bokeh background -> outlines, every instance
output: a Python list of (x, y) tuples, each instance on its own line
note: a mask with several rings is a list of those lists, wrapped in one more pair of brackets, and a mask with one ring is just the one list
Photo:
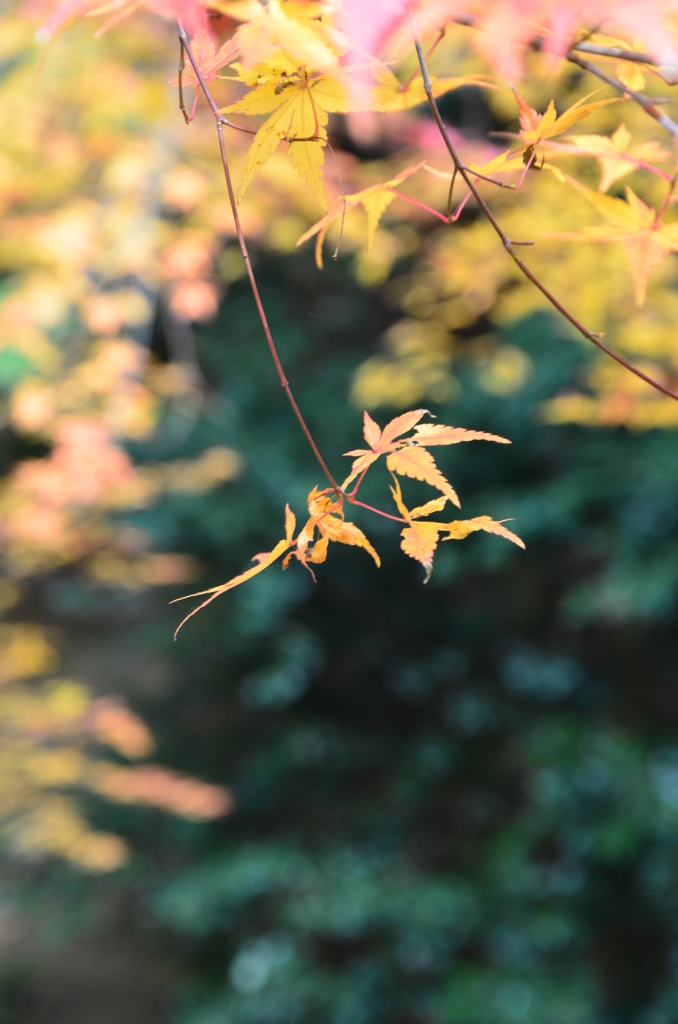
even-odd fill
[[(442, 546), (427, 587), (387, 521), (355, 517), (383, 556), (379, 572), (362, 551), (336, 551), (312, 581), (302, 568), (272, 569), (211, 605), (171, 639), (182, 612), (169, 599), (224, 581), (279, 539), (285, 501), (300, 514), (318, 472), (270, 364), (236, 243), (208, 111), (185, 127), (172, 86), (178, 47), (170, 25), (142, 16), (95, 38), (96, 21), (73, 25), (41, 52), (38, 19), (5, 4), (0, 7), (0, 530), (2, 549), (0, 652), (0, 1011), (5, 1024), (665, 1024), (678, 1020), (678, 693), (677, 687), (678, 485), (674, 406), (579, 343), (527, 287), (470, 206), (453, 233), (416, 208), (394, 201), (368, 252), (360, 213), (347, 218), (338, 260), (331, 234), (322, 272), (298, 238), (322, 213), (281, 152), (261, 172), (241, 210), (269, 318), (300, 404), (331, 467), (360, 442), (363, 408), (382, 423), (401, 409), (426, 404), (443, 422), (508, 435), (513, 445), (458, 445), (440, 458), (468, 513), (513, 518), (527, 553), (490, 536)], [(652, 280), (646, 313), (635, 310), (629, 274), (616, 247), (576, 246), (542, 237), (529, 256), (591, 326), (666, 380), (678, 369), (676, 267), (672, 256)], [(425, 110), (335, 119), (326, 171), (329, 196), (385, 180), (421, 155), (447, 169)], [(572, 228), (596, 218), (580, 197), (546, 172), (531, 174), (522, 193), (491, 197), (516, 238)], [(488, 159), (517, 124), (510, 92), (465, 87), (441, 103), (469, 158)], [(536, 104), (589, 91), (578, 72), (548, 80), (535, 57), (525, 95)], [(438, 69), (485, 70), (460, 29), (437, 50)], [(430, 177), (411, 191), (444, 210), (447, 185)], [(636, 137), (663, 141), (635, 110), (623, 110)], [(586, 130), (610, 131), (621, 115), (605, 108)], [(247, 144), (236, 134), (227, 139), (238, 176)], [(379, 505), (387, 491), (386, 471), (364, 490)], [(649, 202), (656, 187), (639, 173), (629, 180)], [(215, 17), (214, 33), (226, 39), (234, 23)], [(239, 95), (229, 83), (214, 83), (224, 102)], [(595, 164), (576, 164), (597, 185)]]

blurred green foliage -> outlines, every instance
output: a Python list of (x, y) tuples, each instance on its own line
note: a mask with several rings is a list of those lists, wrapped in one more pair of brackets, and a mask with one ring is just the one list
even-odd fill
[[(429, 585), (400, 552), (396, 524), (359, 518), (384, 559), (378, 573), (360, 551), (333, 552), (314, 584), (301, 567), (276, 568), (217, 601), (171, 641), (180, 612), (160, 605), (156, 591), (122, 588), (70, 565), (31, 581), (24, 603), (42, 623), (60, 628), (67, 663), (121, 689), (154, 730), (161, 762), (230, 788), (237, 812), (217, 824), (199, 825), (140, 808), (86, 804), (95, 826), (124, 835), (135, 855), (127, 869), (103, 879), (81, 878), (69, 867), (12, 868), (11, 887), (23, 891), (22, 913), (53, 942), (94, 927), (102, 904), (117, 894), (132, 902), (134, 924), (170, 972), (168, 1020), (183, 1024), (671, 1024), (678, 1019), (678, 713), (675, 630), (678, 577), (678, 466), (672, 432), (593, 431), (541, 422), (543, 406), (565, 386), (586, 384), (592, 363), (557, 321), (541, 311), (489, 323), (485, 303), (460, 325), (448, 400), (432, 407), (443, 422), (508, 435), (513, 448), (463, 444), (440, 456), (470, 515), (514, 516), (526, 555), (489, 536), (441, 546)], [(173, 410), (157, 434), (128, 441), (136, 465), (186, 459), (225, 444), (243, 455), (246, 472), (213, 491), (164, 493), (153, 506), (119, 514), (120, 524), (144, 529), (158, 550), (194, 554), (204, 569), (199, 585), (212, 586), (242, 571), (250, 555), (277, 540), (285, 501), (299, 513), (318, 473), (273, 371), (234, 245), (225, 240), (216, 265), (229, 292), (215, 323), (197, 329), (197, 361), (207, 381), (198, 413)], [(408, 376), (417, 397), (437, 392), (415, 359), (378, 343), (402, 308), (427, 323), (432, 311), (394, 296), (414, 265), (408, 236), (384, 263), (387, 289), (372, 265), (357, 284), (350, 254), (318, 272), (308, 251), (288, 254), (302, 228), (296, 218), (277, 257), (263, 247), (256, 253), (262, 291), (287, 371), (311, 428), (332, 468), (360, 441), (361, 411), (346, 400), (365, 389), (365, 366)], [(6, 1019), (22, 1021), (21, 998), (32, 982), (12, 968), (4, 979)], [(0, 435), (3, 463), (9, 468), (38, 448), (7, 429)], [(0, 384), (11, 388), (25, 372), (21, 353), (7, 349), (0, 363)], [(158, 316), (152, 348), (159, 362), (171, 362), (171, 343)], [(388, 479), (383, 468), (365, 483), (365, 500), (381, 503)], [(434, 382), (447, 381), (450, 356), (444, 349)], [(472, 342), (492, 332), (485, 364)], [(428, 298), (438, 310), (447, 295)]]
[[(173, 1019), (185, 1024), (269, 1024), (440, 1021), (455, 1024), (670, 1024), (678, 1015), (676, 905), (678, 894), (678, 745), (675, 732), (676, 467), (671, 433), (599, 434), (536, 424), (534, 410), (581, 365), (581, 350), (541, 314), (520, 322), (506, 339), (532, 357), (536, 371), (518, 396), (492, 397), (478, 387), (475, 367), (457, 368), (464, 392), (449, 406), (434, 407), (442, 420), (511, 436), (512, 449), (458, 446), (443, 463), (460, 490), (466, 513), (512, 514), (529, 547), (526, 556), (489, 537), (443, 547), (429, 586), (397, 554), (397, 529), (370, 522), (385, 561), (380, 572), (366, 571), (361, 552), (336, 553), (313, 582), (301, 567), (269, 572), (221, 599), (186, 628), (170, 651), (172, 613), (152, 613), (143, 624), (111, 629), (92, 589), (83, 616), (115, 658), (121, 647), (172, 655), (176, 684), (169, 696), (136, 700), (158, 738), (164, 762), (232, 787), (239, 809), (221, 824), (198, 827), (116, 808), (114, 827), (133, 838), (142, 927), (163, 940), (175, 966)], [(249, 469), (242, 479), (202, 496), (176, 496), (133, 517), (162, 547), (195, 553), (209, 569), (205, 586), (240, 571), (247, 552), (270, 546), (271, 526), (286, 498), (300, 507), (316, 473), (267, 360), (246, 286), (237, 283), (216, 324), (199, 332), (200, 363), (220, 398), (178, 453), (189, 457), (219, 441), (241, 451)], [(260, 259), (263, 288), (285, 361), (317, 438), (333, 461), (354, 444), (361, 417), (344, 401), (353, 374), (389, 320), (376, 294), (357, 290), (340, 262), (320, 277), (306, 256)], [(97, 820), (111, 827), (110, 809), (97, 808)]]

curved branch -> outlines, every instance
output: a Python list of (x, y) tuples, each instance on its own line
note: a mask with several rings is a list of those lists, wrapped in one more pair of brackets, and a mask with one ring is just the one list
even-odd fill
[(239, 216), (223, 135), (223, 125), (229, 123), (222, 115), (211, 93), (195, 59), (183, 25), (177, 16), (178, 31), (182, 47), (189, 59), (197, 79), (208, 103), (215, 117), (222, 163), (238, 240), (262, 326), (279, 379), (302, 430), (317, 460), (334, 491), (339, 495), (340, 489), (324, 460), (297, 404), (285, 374), (270, 330), (251, 263)]
[(678, 124), (661, 111), (655, 102), (643, 93), (630, 88), (617, 79), (603, 71), (589, 61), (575, 55), (571, 50), (567, 55), (567, 60), (592, 74), (624, 95), (630, 97), (641, 106), (646, 113), (653, 118), (666, 130), (675, 137), (678, 137)]
[(458, 174), (462, 177), (486, 218), (500, 239), (503, 246), (526, 278), (540, 291), (554, 308), (571, 323), (580, 334), (621, 365), (657, 390), (678, 402), (678, 394), (646, 374), (604, 343), (600, 335), (586, 328), (550, 291), (536, 276), (515, 252), (514, 244), (504, 231), (494, 216), (472, 179), (473, 172), (468, 173), (458, 154), (440, 114), (433, 92), (428, 69), (413, 15), (408, 11), (414, 43), (418, 58), (425, 90), (432, 113)]

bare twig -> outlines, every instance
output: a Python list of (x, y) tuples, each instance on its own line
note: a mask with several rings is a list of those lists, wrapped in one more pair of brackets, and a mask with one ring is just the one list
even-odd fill
[(571, 51), (567, 55), (567, 60), (592, 74), (624, 95), (628, 96), (640, 105), (646, 113), (652, 117), (666, 130), (675, 137), (678, 137), (678, 124), (661, 111), (654, 101), (643, 93), (630, 88), (617, 79), (603, 71), (591, 62), (579, 57)]
[(325, 462), (295, 400), (281, 363), (266, 316), (252, 267), (238, 212), (223, 135), (223, 126), (229, 123), (223, 118), (194, 57), (184, 28), (179, 18), (177, 18), (178, 31), (182, 46), (186, 53), (205, 97), (215, 117), (222, 163), (237, 236), (260, 319), (273, 361), (280, 381), (305, 436), (320, 466), (335, 492), (339, 495), (340, 489)]
[(273, 361), (281, 384), (304, 434), (318, 462), (336, 495), (341, 509), (345, 500), (352, 505), (358, 505), (384, 518), (404, 523), (400, 518), (358, 501), (353, 494), (347, 494), (342, 491), (327, 466), (297, 404), (283, 369), (268, 323), (251, 263), (239, 216), (223, 135), (223, 125), (230, 126), (226, 119), (222, 116), (194, 57), (184, 27), (177, 16), (177, 23), (182, 49), (188, 57), (200, 86), (215, 117), (221, 158), (237, 236), (260, 319)]
[(576, 51), (623, 61), (635, 62), (645, 64), (656, 67), (661, 65), (649, 54), (641, 52), (626, 50), (620, 47), (604, 47), (584, 40), (571, 46), (571, 49)]
[(678, 394), (649, 376), (606, 345), (600, 335), (586, 328), (550, 291), (520, 258), (515, 251), (514, 244), (497, 221), (472, 179), (473, 173), (467, 171), (458, 154), (440, 114), (433, 92), (426, 62), (414, 17), (410, 10), (409, 18), (425, 90), (432, 113), (444, 142), (456, 169), (466, 183), (482, 212), (495, 231), (504, 247), (524, 276), (540, 291), (554, 308), (571, 323), (580, 334), (628, 370), (662, 393), (678, 401)]
[[(597, 56), (646, 64), (654, 68), (663, 67), (650, 54), (627, 50), (620, 47), (606, 47), (595, 45), (585, 39), (572, 44), (566, 56), (567, 60), (596, 76), (610, 86), (633, 99), (651, 116), (674, 136), (678, 136), (678, 124), (662, 113), (658, 106), (658, 102), (666, 102), (665, 98), (653, 99), (640, 92), (630, 89), (617, 79), (608, 75), (589, 61), (577, 56), (575, 52), (582, 52)], [(458, 24), (468, 27), (475, 27), (474, 16), (461, 16), (453, 20)], [(544, 38), (537, 35), (529, 45), (535, 51), (543, 50)], [(659, 75), (668, 85), (675, 84)]]
[(179, 102), (180, 109), (187, 125), (191, 119), (188, 114), (185, 105), (183, 90), (183, 73), (185, 69), (185, 51), (183, 39), (180, 37), (179, 41), (180, 45), (180, 52), (178, 70), (178, 80)]

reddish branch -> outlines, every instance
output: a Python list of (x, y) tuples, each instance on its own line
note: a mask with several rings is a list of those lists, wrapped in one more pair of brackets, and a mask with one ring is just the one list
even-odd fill
[[(179, 83), (180, 83), (184, 52), (188, 57), (201, 89), (215, 117), (222, 163), (237, 236), (260, 319), (272, 358), (281, 384), (304, 434), (317, 460), (336, 495), (340, 504), (345, 500), (352, 504), (359, 505), (380, 516), (403, 523), (407, 522), (355, 499), (355, 491), (351, 494), (345, 494), (337, 483), (330, 471), (306, 423), (292, 392), (284, 371), (267, 319), (251, 263), (239, 216), (223, 135), (223, 126), (238, 128), (223, 117), (211, 93), (195, 59), (184, 28), (178, 17), (177, 22), (181, 47)], [(186, 113), (183, 103), (183, 95), (180, 90), (182, 112), (186, 118)]]
[(333, 489), (339, 494), (340, 489), (324, 460), (297, 404), (283, 369), (268, 323), (252, 267), (238, 212), (223, 135), (224, 124), (231, 126), (221, 113), (210, 91), (192, 52), (185, 30), (181, 21), (177, 18), (178, 30), (182, 49), (188, 57), (200, 86), (215, 117), (222, 163), (237, 236), (260, 319), (279, 379), (304, 434), (317, 460)]
[[(427, 65), (413, 16), (410, 10), (409, 15), (412, 32), (426, 94), (434, 119), (455, 167), (455, 172), (461, 176), (476, 200), (480, 209), (495, 231), (501, 241), (503, 246), (523, 274), (545, 297), (554, 308), (571, 323), (580, 334), (628, 370), (665, 395), (678, 401), (678, 394), (654, 379), (632, 364), (605, 344), (600, 335), (587, 329), (550, 291), (536, 276), (517, 254), (514, 247), (516, 243), (508, 237), (483, 198), (472, 179), (474, 172), (468, 172), (458, 154), (440, 114), (433, 92)], [(619, 84), (623, 91), (629, 92), (629, 90)]]

